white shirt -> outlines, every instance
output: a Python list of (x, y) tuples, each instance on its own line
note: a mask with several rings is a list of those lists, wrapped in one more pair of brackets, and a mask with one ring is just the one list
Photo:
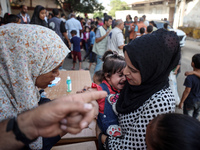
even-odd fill
[(68, 31), (68, 38), (71, 39), (72, 37), (71, 38), (71, 33), (69, 33), (73, 30), (76, 30), (77, 32), (77, 36), (80, 37), (80, 30), (82, 30), (82, 28), (81, 24), (77, 19), (73, 18), (72, 18), (68, 20), (67, 20), (65, 24), (65, 26)]
[(113, 28), (115, 29), (112, 29), (108, 36), (108, 39), (107, 50), (117, 51), (115, 52), (120, 53), (118, 52), (123, 50), (119, 50), (119, 48), (117, 47), (124, 45), (124, 37), (122, 31), (122, 30), (117, 27)]

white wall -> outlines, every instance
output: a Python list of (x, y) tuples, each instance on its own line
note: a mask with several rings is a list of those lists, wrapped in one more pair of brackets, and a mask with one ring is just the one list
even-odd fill
[(0, 0), (0, 4), (2, 9), (1, 16), (3, 17), (5, 13), (8, 13), (6, 12), (11, 13), (10, 5), (9, 0)]
[(200, 0), (194, 0), (190, 2), (186, 5), (185, 13), (183, 21), (183, 26), (198, 27), (200, 27)]

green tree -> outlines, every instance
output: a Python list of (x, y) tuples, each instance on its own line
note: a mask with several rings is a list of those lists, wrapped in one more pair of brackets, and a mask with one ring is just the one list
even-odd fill
[(98, 3), (98, 1), (96, 0), (63, 0), (65, 1), (61, 0), (56, 0), (56, 2), (62, 7), (60, 8), (68, 12), (73, 12), (88, 13), (94, 13), (96, 11), (101, 11), (105, 8), (102, 5), (102, 3)]
[(103, 18), (103, 12), (95, 12), (93, 18), (100, 17), (98, 18)]
[(128, 10), (131, 8), (129, 7), (128, 7), (127, 3), (123, 1), (123, 2), (120, 0), (111, 0), (110, 5), (111, 9), (109, 13), (109, 16), (110, 14), (113, 18), (115, 16), (115, 12), (119, 10)]

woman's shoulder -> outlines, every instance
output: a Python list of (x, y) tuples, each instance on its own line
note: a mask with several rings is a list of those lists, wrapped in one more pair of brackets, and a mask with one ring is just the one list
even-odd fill
[(174, 107), (175, 109), (175, 98), (170, 87), (166, 87), (168, 88), (162, 89), (154, 94), (145, 102), (145, 106), (151, 108), (161, 108), (165, 107), (163, 108), (168, 107), (170, 109)]

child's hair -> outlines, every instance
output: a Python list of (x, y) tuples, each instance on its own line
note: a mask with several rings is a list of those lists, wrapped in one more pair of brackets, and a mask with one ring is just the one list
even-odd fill
[(145, 28), (140, 28), (140, 34), (144, 34), (145, 32)]
[(18, 23), (20, 18), (20, 17), (17, 16), (17, 15), (6, 13), (4, 16), (4, 24), (13, 23)]
[(103, 79), (106, 79), (105, 76), (105, 73), (107, 73), (107, 76), (106, 77), (110, 77), (117, 72), (119, 72), (126, 67), (126, 65), (124, 57), (123, 57), (119, 55), (115, 52), (108, 50), (110, 51), (106, 51), (103, 56), (102, 59), (103, 63), (104, 61), (103, 66)]
[(185, 150), (199, 150), (200, 148), (200, 141), (199, 143), (200, 135), (200, 122), (196, 119), (186, 115), (180, 114), (171, 113), (167, 114), (164, 114), (160, 115), (155, 118), (149, 123), (147, 127), (146, 138), (147, 147), (148, 147), (154, 150), (178, 150), (176, 149)]
[(73, 30), (69, 33), (76, 35), (77, 33), (77, 31), (75, 30)]
[(194, 63), (194, 67), (198, 69), (200, 69), (200, 54), (198, 53), (199, 54), (195, 54), (192, 58), (192, 62)]
[(101, 82), (102, 84), (103, 78), (102, 79), (103, 74), (103, 71), (101, 70), (97, 71), (96, 71), (94, 75), (94, 76), (100, 84)]
[(153, 31), (153, 26), (149, 25), (147, 28), (147, 32), (150, 33)]
[(164, 23), (163, 27), (167, 30), (168, 28), (168, 23)]

